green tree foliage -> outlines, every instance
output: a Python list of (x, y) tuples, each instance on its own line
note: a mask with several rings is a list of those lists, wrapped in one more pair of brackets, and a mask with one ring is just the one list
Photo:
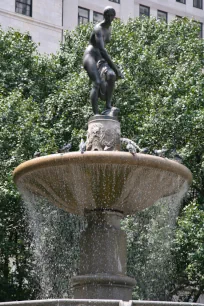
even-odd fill
[(174, 231), (176, 218), (178, 214), (180, 198), (175, 197), (170, 199), (166, 199), (161, 202), (154, 205), (147, 210), (140, 212), (134, 216), (126, 218), (123, 222), (123, 226), (127, 233), (128, 247), (128, 273), (137, 279), (137, 284), (133, 291), (133, 299), (154, 300), (162, 300), (167, 301), (172, 299), (172, 293), (174, 289), (174, 285), (177, 280), (174, 276), (176, 272), (176, 267), (174, 263), (174, 256), (171, 251), (172, 247), (172, 241), (174, 237)]
[[(1, 213), (0, 218), (1, 229), (0, 238), (1, 249), (0, 264), (1, 269), (0, 280), (0, 301), (29, 299), (38, 297), (40, 292), (38, 275), (35, 267), (32, 238), (29, 231), (23, 203), (20, 199), (12, 180), (12, 172), (15, 167), (22, 162), (32, 158), (35, 151), (39, 151), (43, 154), (51, 153), (56, 151), (58, 147), (57, 141), (64, 143), (64, 139), (57, 140), (54, 138), (53, 131), (45, 120), (44, 100), (49, 96), (52, 91), (56, 90), (60, 71), (58, 63), (58, 58), (54, 57), (40, 56), (36, 51), (36, 46), (29, 40), (27, 35), (23, 35), (13, 30), (6, 32), (0, 31), (0, 37), (2, 46), (1, 51), (1, 69), (2, 73), (0, 89), (0, 128), (1, 132), (0, 143), (0, 209)], [(74, 229), (69, 231), (69, 238), (74, 230)]]
[[(176, 263), (177, 265), (177, 275), (179, 276), (180, 280), (175, 287), (176, 292), (180, 291), (182, 293), (184, 290), (183, 296), (180, 298), (185, 301), (196, 301), (204, 289), (204, 242), (204, 210), (202, 206), (197, 204), (195, 201), (185, 207), (178, 221), (178, 228), (176, 233), (174, 249)], [(184, 291), (187, 287), (187, 292)]]
[[(40, 151), (42, 155), (53, 153), (68, 141), (72, 142), (73, 150), (77, 150), (80, 138), (85, 137), (88, 119), (92, 113), (89, 98), (91, 85), (82, 66), (83, 51), (88, 42), (92, 25), (86, 25), (66, 34), (65, 41), (58, 54), (47, 56), (38, 54), (35, 45), (28, 37), (12, 30), (6, 32), (0, 31), (0, 70), (1, 74), (0, 87), (0, 208), (2, 213), (0, 217), (0, 242), (2, 246), (0, 260), (1, 273), (0, 278), (1, 286), (0, 301), (35, 298), (39, 287), (33, 282), (37, 281), (34, 271), (30, 234), (28, 232), (24, 212), (24, 208), (12, 181), (12, 171), (21, 162), (32, 158), (35, 151)], [(113, 28), (112, 41), (108, 48), (110, 55), (123, 71), (125, 78), (117, 82), (113, 101), (114, 105), (120, 108), (120, 118), (123, 136), (133, 139), (142, 147), (149, 147), (150, 152), (165, 145), (169, 150), (175, 148), (183, 156), (184, 162), (192, 171), (194, 177), (193, 188), (197, 190), (198, 196), (195, 213), (202, 207), (204, 186), (203, 167), (203, 145), (202, 137), (204, 130), (204, 74), (202, 74), (204, 42), (198, 38), (198, 29), (195, 23), (187, 20), (176, 20), (169, 25), (152, 19), (135, 19), (125, 24), (115, 21)], [(155, 249), (151, 239), (149, 229), (161, 227), (159, 221), (156, 227), (152, 217), (162, 210), (161, 206), (146, 211), (137, 217), (127, 219), (124, 224), (128, 233), (129, 261), (129, 272), (137, 278), (137, 272), (141, 270), (140, 281), (135, 291), (135, 297), (149, 299), (171, 299), (172, 275), (167, 273), (171, 279), (168, 285), (163, 280), (151, 255)], [(178, 275), (184, 274), (186, 280), (199, 279), (197, 267), (193, 268), (198, 257), (192, 257), (189, 265), (182, 264), (182, 269), (177, 271)], [(145, 285), (142, 280), (152, 265), (156, 272), (154, 276), (150, 272), (148, 289), (144, 290)], [(77, 254), (78, 248), (73, 241), (78, 237), (69, 226), (70, 245)], [(150, 254), (142, 252), (146, 244), (151, 244)], [(182, 242), (176, 237), (177, 248), (182, 247)], [(179, 222), (178, 233), (184, 231), (184, 227)], [(161, 276), (161, 286), (154, 285)], [(183, 220), (187, 219), (187, 223), (192, 223), (184, 213)], [(100, 109), (104, 110), (104, 102), (100, 101)], [(161, 231), (161, 236), (165, 236), (165, 231)], [(201, 249), (200, 260), (204, 256)], [(185, 257), (187, 262), (188, 248)], [(141, 235), (134, 234), (137, 230)], [(192, 268), (188, 273), (190, 264)], [(191, 273), (194, 268), (195, 274)]]

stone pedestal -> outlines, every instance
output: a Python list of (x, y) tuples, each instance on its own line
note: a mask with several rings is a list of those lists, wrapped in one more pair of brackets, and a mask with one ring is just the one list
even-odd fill
[(120, 151), (120, 136), (121, 138), (120, 124), (117, 118), (115, 117), (108, 116), (102, 115), (97, 115), (90, 118), (88, 124), (88, 132), (86, 146), (86, 150), (89, 151)]
[(103, 210), (105, 211), (90, 211), (86, 213), (88, 223), (88, 227), (82, 234), (80, 243), (81, 247), (80, 264), (80, 275), (73, 278), (74, 294), (74, 298), (79, 299), (89, 298), (94, 299), (113, 299), (130, 300), (132, 297), (132, 288), (135, 284), (135, 280), (126, 276), (126, 235), (120, 228), (120, 221), (123, 216), (122, 214), (117, 212)]

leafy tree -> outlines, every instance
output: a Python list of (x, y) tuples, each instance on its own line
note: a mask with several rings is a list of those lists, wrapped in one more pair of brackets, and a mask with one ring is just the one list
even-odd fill
[[(0, 267), (0, 282), (1, 286), (0, 295), (0, 301), (29, 299), (39, 297), (41, 291), (39, 287), (40, 281), (35, 266), (36, 262), (35, 251), (32, 234), (27, 223), (27, 215), (23, 204), (12, 181), (12, 172), (15, 167), (22, 162), (32, 158), (35, 151), (39, 151), (43, 154), (47, 153), (56, 152), (57, 147), (53, 134), (53, 130), (44, 122), (45, 114), (43, 102), (50, 93), (56, 88), (60, 69), (56, 68), (58, 59), (39, 55), (36, 51), (36, 46), (28, 39), (27, 35), (23, 35), (13, 30), (6, 32), (0, 31), (2, 47), (1, 50), (2, 75), (0, 87), (0, 126), (1, 131), (0, 144), (1, 153), (0, 158), (0, 208), (1, 212), (0, 221), (1, 226), (0, 239), (1, 246)], [(67, 216), (66, 221), (74, 219)], [(70, 231), (69, 240), (71, 240), (71, 229)], [(75, 255), (70, 255), (69, 260)], [(5, 66), (8, 70), (4, 71)], [(55, 240), (60, 237), (58, 235)]]
[[(196, 302), (200, 295), (204, 289), (204, 247), (203, 243), (204, 239), (204, 232), (203, 228), (204, 220), (204, 212), (203, 207), (199, 205), (194, 201), (185, 207), (181, 215), (178, 220), (178, 228), (176, 234), (175, 240), (174, 251), (177, 269), (177, 274), (181, 280), (175, 285), (175, 291), (181, 293), (181, 299), (185, 301), (191, 301)], [(187, 288), (187, 292), (183, 291)]]
[(34, 297), (38, 290), (38, 285), (35, 280), (32, 259), (32, 249), (27, 229), (27, 221), (24, 215), (24, 209), (19, 197), (14, 198), (12, 195), (4, 194), (1, 189), (1, 200), (0, 211), (1, 215), (0, 232), (0, 241), (1, 245), (0, 260), (0, 297), (1, 301), (20, 300)]

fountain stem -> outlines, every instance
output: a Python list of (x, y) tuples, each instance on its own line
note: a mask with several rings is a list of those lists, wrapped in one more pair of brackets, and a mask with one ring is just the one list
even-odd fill
[(135, 280), (126, 276), (126, 233), (120, 229), (120, 222), (123, 217), (123, 214), (115, 211), (105, 210), (95, 210), (93, 211), (88, 211), (85, 215), (87, 219), (88, 225), (86, 229), (81, 236), (80, 271), (80, 275), (73, 278), (74, 293), (74, 297), (78, 299), (84, 299), (88, 298), (95, 299), (115, 299), (130, 300), (132, 297), (132, 288), (135, 284)]

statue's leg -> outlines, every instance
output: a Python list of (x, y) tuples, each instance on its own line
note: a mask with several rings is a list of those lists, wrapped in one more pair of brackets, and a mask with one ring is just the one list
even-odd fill
[(115, 72), (111, 69), (108, 69), (107, 73), (106, 74), (107, 81), (106, 98), (106, 107), (107, 109), (111, 109), (111, 104), (113, 92), (115, 86), (116, 76)]
[(90, 98), (94, 114), (98, 114), (99, 113), (98, 108), (98, 102), (99, 90), (101, 82), (101, 79), (98, 71), (97, 68), (95, 60), (90, 56), (86, 59), (85, 68), (89, 76), (93, 83), (93, 86), (90, 94)]
[(95, 115), (99, 113), (98, 106), (98, 99), (100, 84), (100, 82), (95, 81), (94, 83), (93, 81), (93, 86), (91, 90), (90, 97), (91, 102), (93, 111)]

